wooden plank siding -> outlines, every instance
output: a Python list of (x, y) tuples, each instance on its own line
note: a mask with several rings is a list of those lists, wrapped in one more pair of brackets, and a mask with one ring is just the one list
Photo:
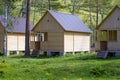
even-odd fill
[(4, 41), (3, 43), (4, 37), (4, 29), (1, 24), (0, 22), (0, 51), (3, 51), (3, 49)]
[(100, 50), (100, 41), (95, 41), (95, 50), (98, 51)]
[(103, 22), (100, 27), (99, 30), (120, 30), (120, 16), (119, 12), (120, 14), (120, 9), (118, 8), (116, 8), (116, 10)]
[(61, 33), (48, 32), (48, 40), (44, 42), (41, 42), (41, 50), (46, 51), (57, 52), (64, 51), (64, 41), (63, 37), (64, 39), (63, 35), (65, 34)]
[(64, 32), (63, 28), (62, 28), (60, 24), (59, 26), (59, 24), (48, 12), (45, 17), (39, 22), (37, 26), (39, 26), (34, 28), (34, 32)]
[[(41, 50), (47, 52), (45, 51), (56, 52), (61, 52), (59, 51), (66, 52), (70, 52), (77, 51), (75, 52), (86, 51), (90, 51), (90, 33), (80, 32), (66, 30), (66, 28), (64, 29), (63, 25), (59, 23), (55, 17), (48, 12), (48, 13), (45, 14), (42, 18), (36, 25), (33, 29), (33, 33), (47, 33), (47, 39), (49, 40), (40, 43), (41, 45)], [(64, 21), (63, 23), (65, 23)], [(69, 24), (68, 22), (67, 24)]]
[(74, 51), (90, 51), (90, 34), (86, 33), (74, 33)]
[(108, 50), (116, 51), (120, 51), (120, 31), (117, 31), (117, 41), (108, 41)]
[(84, 33), (70, 32), (64, 32), (64, 51), (67, 52), (71, 52), (69, 51), (73, 52), (72, 51), (76, 52), (83, 51), (90, 51), (90, 34)]
[(64, 32), (64, 51), (67, 52), (73, 52), (74, 50), (74, 46), (73, 48), (74, 44), (74, 41), (73, 32)]
[(12, 51), (18, 51), (16, 50), (20, 51), (24, 51), (25, 49), (25, 34), (13, 33), (7, 33), (7, 50)]
[(41, 50), (46, 51), (57, 52), (64, 51), (64, 31), (60, 25), (58, 22), (57, 24), (57, 22), (50, 14), (46, 14), (46, 16), (39, 22), (41, 23), (38, 23), (37, 27), (34, 28), (34, 32), (36, 33), (37, 32), (47, 32), (48, 36), (47, 35), (48, 39), (48, 40), (44, 42), (41, 42)]
[[(97, 31), (97, 32), (100, 32), (102, 30), (106, 30), (107, 32), (107, 50), (110, 51), (120, 51), (120, 7), (115, 7), (113, 11), (106, 17), (108, 18), (105, 18), (105, 20), (101, 22), (102, 23), (98, 26)], [(112, 31), (115, 30), (117, 31), (117, 40), (113, 41), (109, 40), (110, 36), (113, 37), (111, 36), (116, 37), (114, 35), (110, 35), (109, 32), (110, 31)], [(96, 50), (100, 50), (100, 39), (98, 39), (97, 41), (96, 39), (95, 46)], [(98, 35), (100, 34), (98, 33), (97, 34), (99, 38), (103, 36)]]

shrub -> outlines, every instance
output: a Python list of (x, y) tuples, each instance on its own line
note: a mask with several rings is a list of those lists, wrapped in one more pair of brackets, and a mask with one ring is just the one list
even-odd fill
[(5, 75), (4, 71), (1, 70), (0, 73), (0, 77), (4, 77), (4, 73)]
[(107, 69), (104, 67), (100, 66), (96, 66), (92, 68), (91, 67), (90, 73), (95, 76), (98, 76), (107, 75)]
[(0, 56), (3, 56), (4, 54), (1, 50), (0, 52)]
[(8, 64), (6, 63), (0, 63), (0, 68), (4, 68), (8, 67)]

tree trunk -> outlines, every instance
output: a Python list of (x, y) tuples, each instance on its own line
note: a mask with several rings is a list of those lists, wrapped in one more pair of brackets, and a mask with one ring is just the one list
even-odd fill
[(72, 14), (74, 14), (75, 10), (75, 4), (76, 0), (73, 0), (73, 6), (72, 4), (73, 9), (72, 10)]
[(99, 2), (100, 1), (96, 0), (96, 28), (98, 25), (98, 16), (99, 6)]
[(104, 17), (104, 13), (103, 9), (100, 10), (101, 15), (101, 19), (103, 22)]
[(41, 9), (42, 7), (41, 12), (41, 16), (43, 16), (43, 11), (44, 13), (43, 9), (44, 11), (44, 0), (42, 0), (42, 4)]
[(50, 0), (48, 0), (48, 9), (50, 10), (51, 9), (51, 5)]
[(36, 3), (36, 0), (34, 0), (34, 15), (33, 20), (33, 24), (35, 24), (35, 20), (36, 14), (36, 5), (35, 7)]
[(92, 0), (89, 0), (89, 5), (90, 13), (89, 11), (90, 21), (90, 28), (93, 32), (91, 35), (91, 45), (93, 45), (94, 41), (94, 30), (92, 22)]
[(30, 36), (29, 38), (30, 34), (30, 0), (27, 0), (27, 8), (26, 21), (26, 27), (25, 40), (25, 57), (30, 57), (30, 49), (29, 45), (30, 41)]
[(8, 9), (6, 2), (6, 0), (5, 1), (4, 5), (5, 3), (4, 7), (5, 5), (5, 18), (4, 25), (5, 23), (4, 30), (4, 40), (3, 44), (4, 44), (3, 48), (3, 52), (5, 56), (8, 56), (10, 54), (7, 54), (7, 42), (6, 44), (7, 40), (7, 34), (6, 30), (7, 24), (7, 7)]

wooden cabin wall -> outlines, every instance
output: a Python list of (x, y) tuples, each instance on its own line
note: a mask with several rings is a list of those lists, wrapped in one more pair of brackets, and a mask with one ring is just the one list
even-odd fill
[(116, 51), (120, 51), (120, 31), (117, 31), (117, 41), (109, 41), (108, 44), (108, 50)]
[(74, 46), (73, 48), (74, 41), (73, 32), (64, 32), (64, 51), (67, 52), (73, 52), (74, 50)]
[(0, 23), (0, 51), (3, 51), (3, 49), (4, 41), (3, 43), (4, 37), (4, 29), (2, 25)]
[(64, 51), (67, 52), (72, 52), (72, 51), (76, 52), (85, 51), (90, 51), (90, 34), (86, 33), (82, 33), (72, 32), (65, 32), (64, 35)]
[(62, 27), (61, 28), (61, 24), (60, 26), (59, 24), (48, 12), (45, 17), (44, 15), (44, 17), (38, 24), (33, 31), (36, 33), (36, 32), (40, 33), (38, 32), (44, 32), (48, 34), (47, 37), (48, 40), (44, 42), (39, 43), (41, 44), (41, 50), (46, 51), (57, 52), (64, 51), (64, 31)]
[(44, 42), (41, 42), (41, 50), (45, 51), (58, 52), (65, 50), (64, 49), (64, 40), (63, 33), (60, 33), (48, 32), (48, 40)]
[[(119, 50), (120, 52), (120, 9), (118, 8), (117, 7), (114, 11), (114, 12), (111, 13), (105, 20), (104, 22), (103, 20), (103, 22), (100, 26), (99, 30), (117, 30), (117, 41), (106, 41), (108, 42), (107, 45), (108, 43), (107, 47), (109, 51), (118, 51)], [(100, 46), (98, 41), (97, 43), (96, 41), (97, 47), (96, 49), (99, 49)], [(110, 35), (109, 34), (109, 36), (110, 36)]]
[(7, 36), (7, 50), (10, 51), (24, 51), (25, 49), (25, 34), (20, 34), (12, 33), (8, 33)]
[(74, 51), (90, 51), (90, 34), (86, 33), (74, 33)]
[(99, 30), (120, 30), (120, 9), (118, 8), (108, 17), (107, 18), (100, 26)]
[(100, 41), (95, 41), (95, 50), (98, 51), (100, 50)]
[(44, 17), (38, 24), (34, 29), (34, 32), (64, 32), (63, 28), (62, 28), (60, 24), (59, 26), (59, 24), (52, 16), (52, 14), (51, 16), (48, 12), (45, 17), (44, 15)]

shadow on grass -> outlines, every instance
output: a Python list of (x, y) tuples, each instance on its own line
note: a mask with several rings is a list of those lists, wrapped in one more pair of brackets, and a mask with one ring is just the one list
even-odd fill
[[(81, 53), (83, 54), (78, 53), (74, 55), (72, 54), (67, 54), (64, 56), (62, 56), (62, 58), (66, 58), (66, 60), (95, 60), (99, 61), (100, 60), (100, 61), (113, 60), (120, 59), (120, 57), (109, 57), (105, 59), (97, 59), (95, 56), (96, 56), (96, 53)], [(8, 57), (13, 58), (22, 58), (26, 59), (24, 58), (31, 59), (46, 59), (50, 58), (48, 59), (53, 58), (51, 59), (56, 58), (61, 58), (61, 56), (57, 55), (49, 57), (43, 54), (41, 54), (37, 57), (30, 57), (32, 56), (28, 57), (25, 57), (24, 54), (19, 54), (21, 55), (12, 55)]]
[[(78, 54), (74, 55), (76, 57), (72, 57), (66, 60), (94, 60), (101, 61), (114, 60), (120, 59), (120, 57), (108, 57), (104, 59), (102, 58), (96, 58), (96, 53), (87, 53), (83, 54)], [(66, 55), (66, 57), (73, 56), (73, 55)]]
[(12, 55), (8, 57), (11, 58), (23, 58), (26, 59), (24, 58), (31, 59), (45, 59), (52, 58), (56, 58), (61, 57), (56, 55), (57, 56), (53, 56), (49, 57), (43, 54), (41, 54), (37, 57), (35, 57), (29, 56), (31, 57), (26, 57), (23, 55)]

